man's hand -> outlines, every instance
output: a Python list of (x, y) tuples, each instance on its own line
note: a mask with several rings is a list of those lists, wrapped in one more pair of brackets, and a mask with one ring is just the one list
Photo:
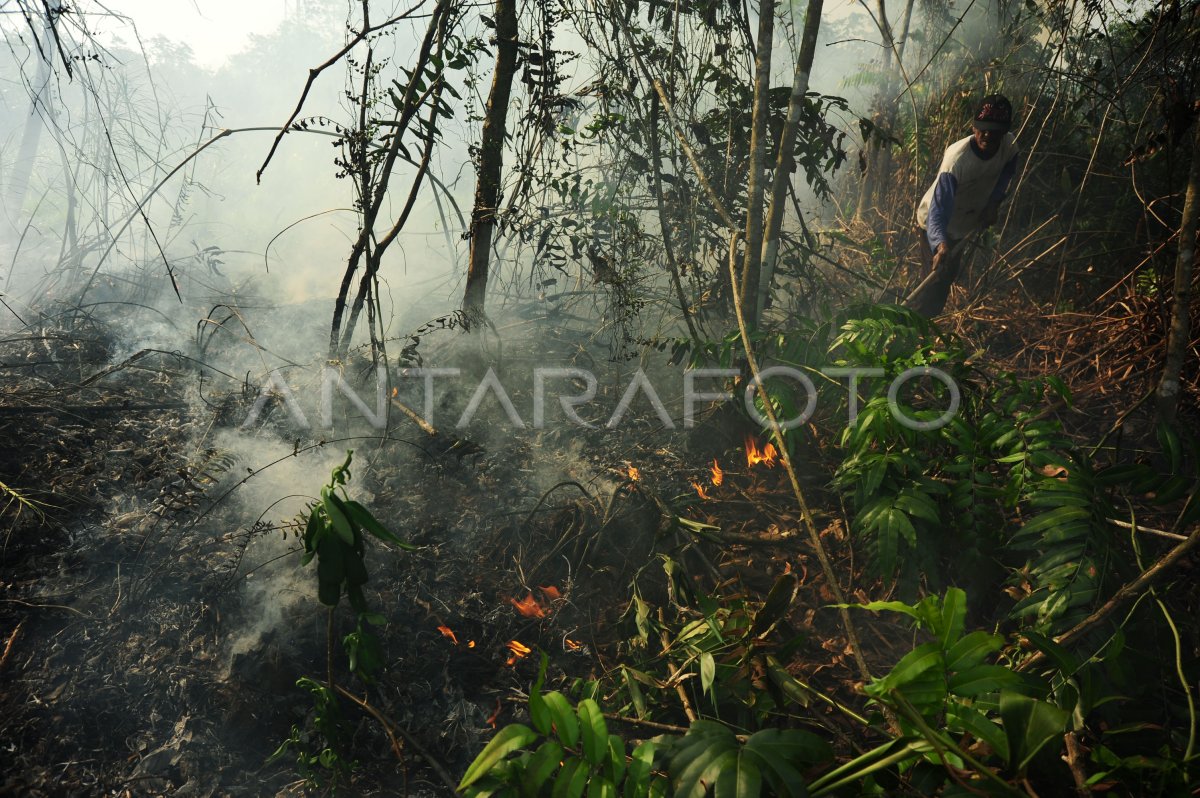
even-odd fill
[(990, 201), (985, 207), (981, 213), (981, 228), (986, 229), (994, 225), (998, 219), (998, 204)]
[(950, 249), (948, 244), (945, 241), (939, 244), (934, 252), (932, 260), (932, 268), (935, 272), (948, 255)]

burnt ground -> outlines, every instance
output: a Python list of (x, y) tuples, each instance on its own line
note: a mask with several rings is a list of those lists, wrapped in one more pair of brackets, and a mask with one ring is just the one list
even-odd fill
[[(0, 354), (0, 478), (5, 490), (0, 557), (0, 793), (19, 795), (290, 795), (306, 791), (291, 758), (266, 762), (294, 726), (310, 720), (312, 702), (295, 681), (324, 674), (326, 627), (312, 569), (298, 566), (299, 515), (349, 448), (356, 450), (350, 489), (387, 526), (419, 547), (413, 553), (377, 546), (369, 553), (368, 600), (387, 620), (381, 631), (386, 669), (369, 688), (350, 676), (339, 653), (336, 679), (371, 709), (343, 701), (355, 766), (348, 791), (365, 795), (445, 795), (495, 728), (520, 718), (541, 650), (549, 656), (548, 686), (568, 690), (578, 679), (615, 679), (617, 662), (653, 670), (662, 648), (639, 646), (630, 602), (633, 593), (672, 616), (683, 583), (698, 593), (760, 602), (782, 573), (796, 573), (800, 590), (777, 635), (797, 642), (777, 652), (789, 674), (818, 693), (861, 706), (857, 670), (781, 469), (747, 465), (743, 450), (750, 428), (740, 412), (712, 411), (691, 429), (666, 428), (645, 402), (634, 402), (628, 421), (613, 431), (602, 426), (640, 363), (658, 386), (678, 383), (678, 371), (651, 357), (615, 363), (577, 326), (545, 325), (506, 351), (447, 332), (467, 352), (427, 347), (427, 365), (496, 363), (509, 377), (537, 365), (587, 367), (602, 377), (595, 405), (582, 413), (597, 429), (563, 424), (515, 431), (492, 402), (466, 430), (431, 436), (398, 414), (387, 437), (340, 416), (334, 431), (297, 430), (280, 402), (269, 403), (252, 431), (237, 429), (258, 394), (251, 383), (214, 371), (215, 353), (119, 348), (120, 326), (86, 319), (70, 326), (52, 323), (2, 336)], [(1151, 433), (1147, 403), (1127, 413), (1150, 386), (1136, 352), (1160, 346), (1160, 332), (1123, 306), (1091, 320), (995, 307), (958, 310), (947, 323), (1017, 373), (1062, 373), (1076, 391), (1075, 406), (1051, 409), (1086, 440), (1113, 431), (1118, 445), (1139, 446)], [(819, 422), (799, 463), (821, 535), (843, 584), (874, 585), (846, 597), (853, 602), (882, 598), (847, 539), (840, 503), (825, 490), (838, 453)], [(912, 646), (910, 632), (866, 612), (855, 617), (872, 672), (883, 672)], [(628, 738), (648, 737), (688, 721), (673, 689), (656, 689), (652, 722), (624, 724)], [(818, 701), (788, 709), (837, 737), (843, 718)], [(468, 398), (460, 389), (437, 406), (438, 419), (452, 419)], [(529, 385), (505, 376), (516, 408), (530, 408)], [(337, 636), (349, 631), (352, 620), (344, 605), (337, 616)], [(693, 704), (703, 703), (693, 680), (684, 686)], [(675, 581), (666, 577), (664, 557), (677, 564)], [(420, 396), (402, 392), (398, 397), (420, 409)], [(714, 458), (724, 478), (714, 485)]]
[[(376, 547), (369, 555), (369, 600), (387, 619), (381, 633), (387, 670), (369, 689), (349, 676), (339, 651), (337, 681), (369, 701), (373, 715), (344, 701), (356, 762), (350, 790), (362, 794), (445, 795), (494, 728), (518, 718), (539, 657), (514, 655), (512, 641), (549, 655), (551, 686), (609, 675), (617, 656), (628, 657), (635, 628), (628, 610), (633, 587), (655, 607), (671, 607), (662, 557), (669, 556), (697, 591), (759, 599), (785, 571), (800, 575), (801, 592), (785, 625), (806, 643), (789, 651), (788, 670), (817, 690), (850, 695), (856, 679), (834, 612), (819, 610), (833, 598), (799, 533), (797, 514), (779, 468), (747, 467), (742, 450), (748, 428), (737, 413), (716, 413), (691, 430), (664, 430), (649, 405), (636, 403), (619, 430), (559, 427), (497, 435), (502, 418), (481, 416), (457, 441), (447, 434), (431, 437), (400, 417), (386, 441), (353, 432), (319, 438), (291, 428), (279, 403), (269, 405), (262, 426), (248, 433), (235, 430), (256, 395), (250, 385), (218, 387), (206, 369), (176, 352), (117, 352), (116, 331), (95, 320), (68, 329), (53, 324), (4, 336), (0, 404), (0, 479), (25, 501), (7, 495), (0, 569), (1, 791), (21, 795), (264, 795), (304, 791), (289, 757), (267, 765), (268, 757), (312, 708), (296, 679), (324, 674), (325, 613), (315, 599), (315, 574), (297, 562), (297, 515), (318, 489), (348, 447), (356, 450), (351, 489), (385, 524), (419, 547), (414, 553)], [(594, 422), (602, 422), (627, 385), (629, 368), (586, 355), (580, 341), (540, 337), (539, 348), (506, 352), (507, 363), (581, 363), (626, 376), (601, 386)], [(838, 517), (820, 518), (837, 569), (850, 575), (857, 568)], [(870, 642), (872, 656), (893, 660), (888, 639), (899, 631), (882, 627)], [(819, 447), (811, 452), (814, 490), (824, 481)], [(687, 723), (681, 709), (655, 714), (659, 724)], [(715, 526), (698, 533), (676, 522), (681, 517)], [(344, 635), (353, 619), (343, 604), (336, 631)], [(625, 731), (633, 738), (659, 733), (636, 725)], [(724, 470), (722, 485), (713, 485), (713, 458)], [(528, 408), (528, 394), (514, 394), (515, 405)]]

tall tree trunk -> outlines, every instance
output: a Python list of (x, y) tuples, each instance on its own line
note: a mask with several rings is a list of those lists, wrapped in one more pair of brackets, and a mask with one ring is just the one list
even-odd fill
[(777, 152), (766, 221), (760, 278), (756, 300), (756, 315), (761, 318), (769, 292), (778, 256), (784, 206), (793, 163), (792, 152), (794, 148), (805, 96), (808, 89), (823, 8), (823, 0), (809, 0), (800, 47), (795, 67), (788, 111)]
[[(50, 70), (49, 59), (54, 55), (47, 50), (44, 57), (37, 57), (37, 73), (31, 87), (30, 107), (17, 156), (7, 181), (4, 203), (8, 218), (14, 229), (20, 229), (21, 213), (33, 166), (38, 151), (43, 124), (41, 113), (52, 104), (48, 102), (50, 90)], [(45, 23), (46, 41), (50, 41), (51, 24), (48, 18)]]
[(503, 163), (503, 152), (506, 135), (506, 122), (513, 78), (516, 70), (518, 26), (515, 0), (496, 0), (495, 13), (497, 47), (496, 66), (482, 129), (476, 190), (471, 223), (471, 243), (463, 309), (469, 316), (477, 316), (483, 313), (489, 269), (490, 252), (498, 205)]
[(1197, 224), (1200, 205), (1200, 123), (1194, 123), (1193, 144), (1184, 205), (1180, 224), (1178, 250), (1174, 279), (1174, 303), (1170, 325), (1164, 369), (1157, 391), (1157, 401), (1160, 417), (1167, 421), (1175, 421), (1181, 389), (1180, 376), (1186, 359), (1190, 337), (1191, 288), (1196, 250)]
[(762, 205), (764, 193), (766, 152), (768, 144), (767, 122), (770, 114), (769, 100), (770, 76), (775, 5), (774, 0), (761, 0), (759, 7), (759, 22), (750, 147), (744, 263), (741, 278), (741, 293), (747, 324), (752, 328), (757, 326), (756, 299), (758, 293), (763, 227)]
[[(891, 134), (895, 127), (899, 102), (896, 101), (896, 73), (889, 73), (886, 77), (885, 107), (882, 124), (886, 131)], [(892, 145), (885, 144), (879, 148), (876, 160), (875, 183), (876, 194), (882, 194), (879, 187), (888, 184), (892, 161)], [(899, 42), (895, 44), (895, 51), (897, 74), (903, 67), (902, 62), (911, 22), (914, 0), (907, 0), (900, 32)]]
[[(882, 73), (885, 77), (884, 87), (876, 97), (876, 110), (873, 115), (873, 121), (880, 129), (886, 126), (889, 110), (892, 104), (890, 96), (891, 68), (894, 48), (894, 39), (891, 26), (887, 18), (885, 0), (877, 0), (877, 11), (874, 20), (881, 35), (883, 51)], [(856, 211), (856, 220), (864, 220), (866, 211), (873, 208), (878, 184), (882, 177), (879, 138), (864, 143), (866, 169), (863, 173)]]

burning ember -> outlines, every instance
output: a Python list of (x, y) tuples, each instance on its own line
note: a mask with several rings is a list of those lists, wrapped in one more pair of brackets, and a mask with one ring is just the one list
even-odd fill
[(547, 586), (543, 587), (539, 587), (539, 589), (545, 596), (547, 600), (554, 601), (561, 598), (561, 594), (557, 587), (553, 586)]
[(724, 477), (724, 473), (720, 467), (716, 458), (714, 458), (711, 470), (711, 481), (714, 486), (719, 486), (723, 483)]
[(634, 481), (638, 481), (640, 478), (640, 473), (639, 469), (633, 466), (629, 466), (627, 473), (630, 480)]
[(707, 492), (703, 486), (698, 482), (692, 480), (692, 485), (701, 499), (707, 500), (710, 498)]
[(571, 651), (578, 651), (584, 647), (584, 644), (569, 638), (564, 638), (564, 642), (567, 649)]
[(545, 618), (546, 612), (533, 596), (531, 591), (522, 602), (512, 598), (508, 599), (522, 616), (530, 618)]
[(511, 655), (506, 662), (506, 666), (512, 666), (520, 659), (525, 657), (533, 650), (516, 640), (512, 640), (507, 644), (507, 648), (512, 652)]
[(451, 641), (454, 645), (458, 645), (458, 641), (454, 632), (448, 626), (438, 626), (437, 629), (443, 636)]
[(747, 436), (745, 443), (746, 458), (748, 467), (752, 467), (759, 463), (763, 463), (768, 467), (773, 467), (778, 461), (778, 452), (772, 443), (767, 443), (761, 450), (758, 446), (756, 441), (752, 437)]

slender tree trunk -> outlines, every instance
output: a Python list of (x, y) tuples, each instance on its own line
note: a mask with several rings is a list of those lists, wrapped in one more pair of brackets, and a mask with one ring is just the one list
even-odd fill
[[(50, 68), (48, 60), (53, 54), (48, 52), (44, 58), (39, 57), (36, 77), (32, 85), (29, 114), (26, 120), (17, 157), (6, 185), (5, 204), (8, 217), (14, 229), (20, 229), (21, 211), (39, 146), (42, 129), (41, 109), (46, 109), (51, 105), (47, 101), (50, 90)], [(46, 27), (48, 42), (51, 23), (47, 18)]]
[(768, 142), (767, 122), (770, 114), (769, 100), (770, 74), (775, 6), (774, 0), (761, 0), (759, 7), (758, 47), (757, 47), (748, 180), (745, 253), (741, 279), (741, 293), (748, 324), (752, 328), (758, 325), (755, 300), (758, 294), (763, 228), (762, 206), (764, 193), (766, 153)]
[(1174, 302), (1169, 331), (1164, 369), (1157, 391), (1157, 403), (1160, 416), (1167, 421), (1173, 421), (1176, 415), (1181, 388), (1180, 375), (1186, 359), (1190, 337), (1191, 286), (1194, 268), (1200, 193), (1200, 123), (1194, 123), (1193, 145), (1184, 204), (1178, 238), (1178, 251), (1174, 280)]
[[(885, 107), (882, 124), (889, 133), (895, 128), (898, 105), (896, 101), (896, 73), (889, 73), (886, 78)], [(875, 185), (877, 194), (881, 194), (879, 187), (888, 184), (892, 161), (892, 145), (885, 144), (878, 149)], [(900, 41), (896, 44), (897, 74), (901, 70), (903, 57), (911, 22), (914, 0), (907, 0), (900, 31)]]
[(823, 0), (809, 0), (800, 47), (795, 67), (788, 111), (777, 152), (766, 221), (760, 278), (756, 300), (757, 317), (761, 318), (768, 297), (778, 255), (784, 207), (793, 163), (792, 155), (804, 101), (808, 89), (823, 8)]
[(482, 130), (476, 190), (470, 230), (471, 242), (463, 309), (469, 316), (477, 316), (483, 313), (489, 270), (490, 251), (499, 199), (508, 106), (516, 67), (518, 27), (517, 23), (516, 0), (496, 0), (495, 13), (497, 48), (496, 65)]
[[(881, 35), (883, 50), (882, 72), (885, 77), (884, 87), (876, 97), (876, 110), (873, 116), (874, 123), (881, 128), (886, 126), (891, 101), (890, 94), (891, 79), (890, 74), (894, 49), (894, 40), (891, 27), (887, 17), (885, 0), (877, 0), (877, 12), (874, 19)], [(874, 141), (865, 142), (866, 154), (866, 169), (862, 177), (856, 212), (856, 218), (863, 221), (865, 212), (874, 206), (874, 201), (881, 175), (880, 145), (877, 137)]]

